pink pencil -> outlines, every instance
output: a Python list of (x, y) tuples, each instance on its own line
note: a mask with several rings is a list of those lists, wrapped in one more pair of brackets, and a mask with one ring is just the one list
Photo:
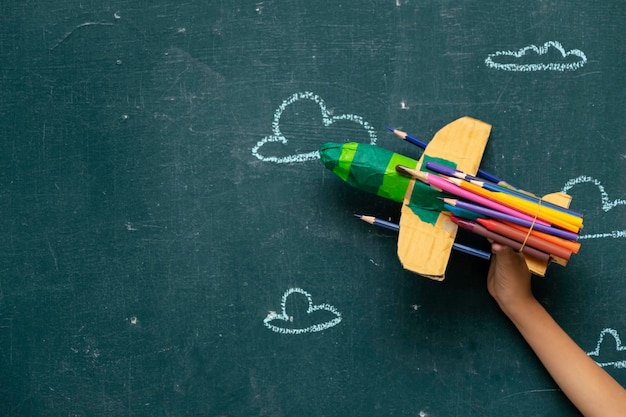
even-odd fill
[(534, 217), (528, 215), (473, 193), (468, 191), (449, 182), (443, 178), (429, 173), (419, 171), (399, 165), (395, 169), (401, 173), (415, 178), (456, 196), (469, 200), (486, 207), (515, 217), (546, 226), (550, 226), (550, 224), (544, 221), (538, 219), (535, 221)]

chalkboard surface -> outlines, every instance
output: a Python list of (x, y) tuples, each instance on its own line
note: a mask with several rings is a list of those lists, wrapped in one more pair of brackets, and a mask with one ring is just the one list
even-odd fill
[[(350, 2), (207, 1), (30, 2), (7, 0), (0, 5), (0, 146), (0, 415), (9, 416), (569, 416), (578, 415), (486, 291), (487, 262), (454, 252), (444, 283), (433, 282), (403, 270), (396, 256), (396, 236), (354, 219), (355, 212), (398, 221), (399, 205), (351, 188), (322, 166), (315, 151), (325, 141), (373, 143), (417, 159), (421, 151), (386, 131), (385, 126), (397, 127), (427, 141), (444, 125), (466, 114), (494, 125), (481, 167), (539, 195), (563, 189), (573, 196), (572, 207), (586, 215), (581, 250), (565, 269), (553, 264), (546, 278), (535, 280), (535, 294), (567, 332), (623, 385), (626, 381), (626, 290), (626, 218), (623, 179), (626, 175), (624, 3), (620, 1), (426, 1), (398, 0)], [(459, 240), (486, 249), (487, 242), (459, 233)]]

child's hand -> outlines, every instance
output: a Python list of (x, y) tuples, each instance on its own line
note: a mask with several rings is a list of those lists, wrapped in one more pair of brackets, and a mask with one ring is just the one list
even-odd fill
[(493, 254), (488, 275), (488, 291), (495, 299), (506, 314), (512, 313), (514, 309), (524, 306), (529, 301), (533, 301), (534, 297), (531, 290), (531, 275), (529, 271), (522, 255), (514, 251), (509, 247), (495, 243), (491, 245)]

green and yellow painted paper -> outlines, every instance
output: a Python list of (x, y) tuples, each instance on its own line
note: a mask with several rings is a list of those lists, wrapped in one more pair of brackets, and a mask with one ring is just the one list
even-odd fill
[[(418, 161), (380, 147), (362, 143), (351, 142), (346, 144), (326, 143), (320, 147), (320, 156), (325, 166), (340, 178), (355, 188), (401, 203), (404, 201), (409, 187), (412, 182), (410, 178), (399, 174), (395, 168), (398, 164), (414, 169), (418, 167)], [(413, 191), (410, 195), (408, 205), (417, 216), (423, 221), (434, 225), (439, 215), (444, 209), (444, 202), (437, 197), (442, 197), (441, 193), (429, 186), (417, 181), (413, 186)], [(425, 162), (434, 161), (456, 169), (456, 163), (439, 158), (433, 158), (426, 155), (422, 166), (423, 170), (427, 171)]]

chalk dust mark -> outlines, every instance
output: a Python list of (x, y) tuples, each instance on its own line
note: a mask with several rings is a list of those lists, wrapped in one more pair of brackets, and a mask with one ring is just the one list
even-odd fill
[[(600, 181), (594, 178), (586, 176), (580, 176), (567, 181), (562, 190), (566, 194), (569, 190), (578, 185), (588, 183), (595, 185), (599, 189), (601, 200), (601, 207), (604, 212), (607, 212), (619, 206), (626, 206), (626, 200), (620, 199), (611, 200)], [(591, 234), (581, 235), (578, 239), (619, 238), (626, 238), (626, 230), (613, 230), (613, 231)]]
[(553, 392), (560, 392), (561, 390), (556, 388), (552, 388), (550, 389), (538, 389), (523, 391), (515, 393), (510, 394), (499, 399), (500, 401), (505, 400), (512, 397), (523, 395), (538, 393)]
[[(586, 353), (602, 368), (612, 366), (615, 368), (626, 368), (626, 346), (623, 346), (619, 335), (616, 330), (610, 328), (606, 328), (601, 331), (595, 350)], [(624, 360), (602, 361), (601, 348), (606, 336), (612, 337), (614, 344), (610, 345), (615, 348), (615, 352), (624, 352), (623, 356)], [(606, 356), (610, 355), (610, 353), (604, 355)]]
[(259, 152), (264, 145), (269, 142), (278, 142), (285, 145), (289, 142), (282, 133), (280, 126), (280, 120), (283, 113), (288, 106), (300, 100), (310, 100), (318, 104), (322, 119), (323, 125), (327, 127), (338, 121), (349, 121), (357, 123), (367, 131), (370, 139), (370, 144), (375, 145), (377, 140), (376, 132), (372, 126), (360, 116), (352, 114), (333, 115), (328, 109), (323, 99), (317, 95), (311, 92), (299, 92), (294, 94), (282, 102), (275, 112), (272, 124), (272, 128), (273, 134), (264, 138), (255, 145), (252, 149), (252, 155), (262, 161), (277, 163), (288, 163), (303, 162), (320, 158), (319, 151), (315, 150), (307, 153), (302, 153), (290, 155), (285, 157), (267, 156), (263, 155)]
[(513, 78), (513, 76), (511, 76), (506, 82), (500, 93), (497, 98), (493, 108), (494, 110), (497, 108), (501, 101), (502, 97), (507, 90), (510, 83)]
[[(566, 51), (559, 41), (547, 41), (542, 46), (530, 45), (517, 50), (503, 51), (498, 51), (489, 55), (485, 60), (485, 65), (490, 68), (501, 70), (517, 72), (550, 71), (573, 71), (579, 69), (587, 63), (587, 58), (583, 51), (576, 49)], [(552, 62), (548, 61), (543, 62), (551, 50), (556, 50), (560, 55), (561, 63), (557, 60)], [(507, 59), (512, 60), (519, 60), (524, 57), (529, 58), (535, 61), (531, 63), (503, 62)], [(564, 62), (570, 57), (574, 57), (575, 61), (571, 62)]]
[[(323, 331), (340, 323), (342, 319), (341, 314), (334, 306), (327, 304), (314, 305), (310, 294), (302, 289), (298, 288), (289, 288), (283, 295), (281, 299), (281, 312), (269, 311), (266, 317), (263, 321), (265, 326), (276, 333), (287, 334), (300, 334)], [(314, 324), (306, 327), (296, 328), (284, 328), (271, 323), (277, 320), (285, 322), (293, 322), (293, 316), (288, 315), (286, 305), (288, 296), (295, 293), (303, 294), (307, 298), (308, 307), (306, 312), (308, 316), (317, 311), (326, 311), (332, 313), (335, 317), (331, 320), (321, 323)]]
[(49, 251), (53, 259), (54, 263), (55, 271), (59, 272), (58, 271), (58, 259), (55, 253), (54, 249), (53, 249), (48, 236), (46, 236), (46, 240), (48, 248)]
[[(51, 51), (55, 49), (70, 38), (75, 32), (83, 28), (93, 26), (113, 26), (117, 23), (113, 22), (87, 22), (80, 24), (75, 27), (71, 30), (67, 32), (51, 47), (48, 49)], [(118, 22), (121, 18), (120, 12), (116, 12), (113, 15), (113, 19)]]

